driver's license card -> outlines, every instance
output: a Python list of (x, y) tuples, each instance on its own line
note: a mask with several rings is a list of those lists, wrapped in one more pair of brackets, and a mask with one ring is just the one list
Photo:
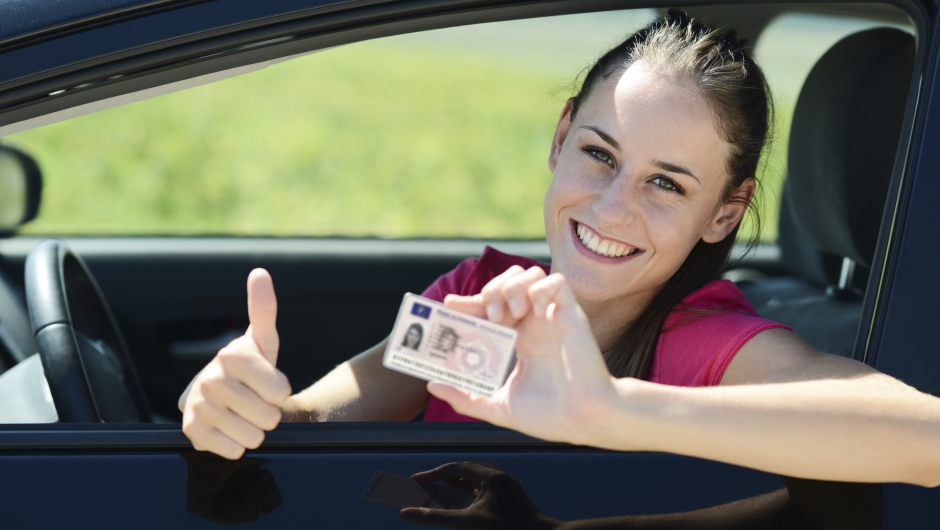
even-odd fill
[(504, 383), (515, 363), (514, 346), (518, 333), (513, 329), (449, 309), (445, 305), (408, 292), (405, 296), (383, 359), (384, 367), (426, 380), (443, 382), (488, 397), (495, 393)]

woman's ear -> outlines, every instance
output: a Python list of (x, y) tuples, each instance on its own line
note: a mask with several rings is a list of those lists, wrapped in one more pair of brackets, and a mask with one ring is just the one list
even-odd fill
[(753, 198), (756, 188), (756, 182), (754, 178), (747, 178), (741, 185), (733, 190), (729, 199), (720, 206), (706, 228), (701, 240), (707, 243), (716, 243), (723, 240), (740, 222), (750, 203)]
[(548, 161), (550, 171), (554, 173), (557, 163), (559, 157), (571, 125), (571, 115), (574, 105), (574, 98), (569, 98), (566, 103), (559, 118), (553, 138), (550, 155)]

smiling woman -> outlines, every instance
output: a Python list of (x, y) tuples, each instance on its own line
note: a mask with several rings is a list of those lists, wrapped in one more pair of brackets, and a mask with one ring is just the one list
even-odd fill
[[(439, 382), (428, 383), (384, 368), (382, 361), (388, 339), (346, 362), (303, 391), (292, 396), (285, 377), (275, 367), (280, 342), (275, 323), (277, 306), (270, 274), (258, 268), (248, 278), (250, 327), (245, 335), (223, 348), (180, 396), (183, 430), (197, 448), (235, 459), (260, 443), (282, 414), (292, 421), (390, 421), (411, 419), (424, 408), (424, 422), (490, 421), (543, 439), (624, 450), (662, 450), (806, 478), (871, 482), (894, 480), (926, 485), (940, 484), (940, 460), (935, 454), (940, 402), (854, 360), (822, 354), (782, 325), (760, 317), (733, 282), (721, 280), (742, 216), (753, 199), (757, 169), (768, 131), (772, 106), (763, 74), (732, 30), (712, 28), (679, 11), (671, 11), (611, 49), (587, 72), (580, 93), (566, 102), (556, 127), (547, 164), (553, 174), (544, 203), (545, 228), (552, 259), (551, 265), (489, 249), (439, 278), (422, 294), (456, 309), (518, 330), (518, 361), (503, 387), (487, 398)], [(782, 395), (797, 396), (796, 411), (783, 404)], [(886, 444), (907, 449), (880, 454)], [(848, 449), (835, 439), (859, 440)], [(909, 36), (889, 30), (906, 43)]]

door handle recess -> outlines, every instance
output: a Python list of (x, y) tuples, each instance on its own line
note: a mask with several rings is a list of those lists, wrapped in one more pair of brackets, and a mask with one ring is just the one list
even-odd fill
[(207, 339), (187, 341), (178, 341), (169, 343), (169, 351), (172, 356), (182, 360), (203, 360), (213, 357), (220, 350), (226, 346), (232, 341), (243, 335), (245, 331), (232, 330), (228, 330), (215, 337)]

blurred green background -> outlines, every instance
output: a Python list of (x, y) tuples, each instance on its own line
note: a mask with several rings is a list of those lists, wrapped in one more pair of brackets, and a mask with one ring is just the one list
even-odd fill
[[(270, 66), (264, 70), (16, 134), (3, 140), (33, 153), (44, 169), (45, 187), (40, 217), (22, 231), (29, 234), (233, 234), (237, 235), (518, 238), (543, 238), (542, 199), (550, 177), (546, 160), (556, 118), (566, 98), (574, 93), (574, 78), (600, 54), (651, 18), (653, 12), (641, 10), (496, 23), (381, 39), (328, 50)], [(775, 240), (779, 184), (785, 172), (786, 137), (795, 96), (810, 67), (831, 43), (867, 24), (816, 16), (780, 19), (768, 29), (756, 52), (769, 77), (776, 98), (778, 124), (761, 172), (762, 192), (758, 200), (764, 228), (762, 240)], [(754, 236), (753, 222), (745, 221), (745, 236)]]

